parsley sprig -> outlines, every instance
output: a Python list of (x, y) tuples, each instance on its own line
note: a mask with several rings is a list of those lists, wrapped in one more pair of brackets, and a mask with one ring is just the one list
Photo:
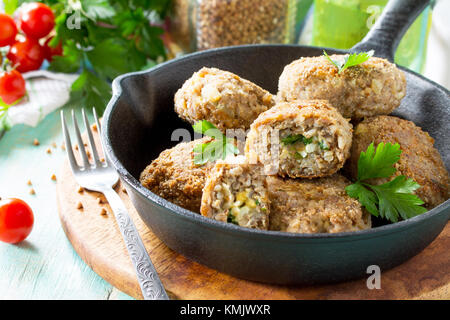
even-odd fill
[[(112, 94), (110, 82), (117, 76), (124, 73), (146, 69), (165, 59), (166, 51), (161, 37), (167, 14), (172, 4), (172, 0), (41, 0), (52, 8), (55, 16), (55, 36), (49, 45), (54, 46), (61, 42), (63, 49), (63, 56), (54, 56), (48, 69), (58, 72), (71, 73), (76, 72), (80, 74), (71, 87), (71, 102), (90, 107), (94, 106), (101, 115)], [(6, 12), (12, 14), (25, 0), (4, 0)]]
[(219, 159), (225, 159), (227, 156), (232, 154), (235, 155), (239, 154), (239, 150), (234, 143), (233, 139), (228, 138), (218, 129), (211, 123), (205, 120), (197, 121), (193, 126), (194, 131), (213, 138), (215, 140), (205, 143), (196, 145), (193, 149), (194, 155), (194, 163), (198, 165), (202, 165), (210, 161), (212, 162)]
[(291, 134), (281, 139), (282, 143), (286, 145), (294, 144), (295, 143), (299, 141), (300, 141), (304, 144), (307, 145), (311, 143), (312, 143), (312, 138), (307, 138), (305, 137), (301, 134)]
[(4, 129), (6, 130), (10, 128), (8, 121), (8, 111), (11, 106), (11, 105), (6, 104), (0, 97), (0, 134), (2, 129)]
[(350, 67), (358, 65), (366, 61), (371, 57), (373, 56), (374, 52), (375, 51), (371, 50), (367, 52), (356, 53), (350, 54), (345, 55), (343, 59), (341, 60), (334, 60), (327, 54), (325, 50), (324, 49), (323, 53), (328, 60), (339, 69), (338, 74), (342, 72), (346, 69)]
[(417, 196), (412, 193), (421, 186), (413, 180), (401, 175), (386, 183), (379, 185), (373, 185), (364, 181), (375, 178), (390, 178), (396, 171), (394, 165), (400, 158), (401, 152), (399, 143), (394, 144), (381, 142), (375, 150), (374, 144), (372, 142), (365, 152), (361, 152), (358, 164), (357, 181), (346, 187), (346, 191), (349, 196), (356, 199), (374, 216), (385, 218), (392, 222), (397, 222), (400, 218), (407, 219), (423, 213), (428, 210), (420, 205), (425, 203)]
[(1, 134), (1, 130), (8, 130), (12, 127), (11, 126), (8, 116), (8, 112), (10, 108), (14, 106), (20, 102), (25, 98), (23, 97), (16, 101), (11, 104), (6, 104), (0, 97), (0, 132)]

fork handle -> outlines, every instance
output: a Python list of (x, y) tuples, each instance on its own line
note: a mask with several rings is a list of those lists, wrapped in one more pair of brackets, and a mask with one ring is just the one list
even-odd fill
[(111, 207), (122, 235), (136, 272), (139, 284), (141, 288), (144, 300), (169, 300), (168, 296), (141, 239), (137, 230), (128, 212), (121, 199), (114, 189), (111, 188), (103, 192)]

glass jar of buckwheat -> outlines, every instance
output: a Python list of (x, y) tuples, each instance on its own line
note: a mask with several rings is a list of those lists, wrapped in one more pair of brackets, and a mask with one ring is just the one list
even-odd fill
[(244, 44), (267, 43), (289, 43), (293, 41), (295, 25), (296, 11), (298, 0), (183, 0), (188, 2), (188, 8), (185, 12), (188, 12), (190, 33), (189, 38), (192, 50), (201, 50), (220, 47)]

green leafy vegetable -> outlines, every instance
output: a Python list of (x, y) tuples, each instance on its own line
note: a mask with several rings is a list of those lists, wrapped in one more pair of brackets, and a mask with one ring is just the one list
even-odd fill
[(228, 223), (232, 223), (238, 225), (238, 221), (237, 223), (236, 218), (233, 214), (232, 216), (231, 209), (229, 209), (227, 217), (227, 221)]
[(282, 143), (286, 145), (293, 144), (299, 141), (306, 145), (312, 143), (312, 138), (307, 138), (300, 134), (295, 134), (293, 135), (291, 134), (286, 137), (281, 139)]
[(18, 0), (3, 0), (4, 8), (6, 14), (11, 15), (13, 14), (18, 5)]
[(218, 129), (211, 123), (205, 120), (197, 121), (193, 126), (194, 131), (213, 138), (215, 140), (205, 143), (196, 145), (193, 149), (194, 155), (194, 163), (198, 165), (202, 165), (210, 161), (212, 162), (219, 159), (225, 159), (229, 155), (234, 155), (239, 154), (239, 150), (234, 143), (233, 139), (228, 138)]
[(294, 153), (295, 160), (296, 159), (303, 159), (304, 157), (302, 154), (297, 151)]
[(357, 182), (346, 187), (346, 191), (349, 196), (358, 200), (361, 204), (363, 206), (373, 215), (379, 217), (379, 212), (377, 206), (378, 200), (375, 194), (371, 191), (366, 188), (361, 182), (357, 181)]
[(366, 151), (367, 152), (361, 152), (358, 162), (358, 168), (357, 179), (361, 181), (374, 178), (378, 178), (389, 177), (397, 171), (393, 166), (395, 163), (399, 161), (401, 153), (400, 146), (398, 143), (394, 144), (380, 142), (378, 145), (375, 153), (374, 143), (370, 144)]
[(412, 193), (420, 187), (414, 180), (408, 179), (404, 176), (399, 176), (391, 181), (381, 185), (376, 186), (374, 185), (368, 185), (375, 193), (379, 200), (379, 206), (380, 216), (386, 218), (391, 221), (396, 222), (398, 221), (399, 214), (403, 219), (407, 219), (423, 213), (427, 211), (424, 207), (420, 206), (425, 203), (418, 197)]
[(371, 143), (365, 152), (361, 152), (358, 164), (357, 182), (346, 187), (346, 191), (349, 196), (356, 199), (374, 216), (380, 216), (392, 222), (397, 222), (400, 218), (407, 219), (426, 212), (426, 208), (420, 206), (425, 203), (418, 197), (413, 192), (421, 186), (413, 180), (401, 175), (386, 183), (379, 185), (372, 185), (363, 181), (376, 178), (390, 178), (396, 171), (394, 165), (400, 158), (401, 152), (399, 144), (381, 143), (377, 145), (376, 151), (373, 143)]
[[(112, 94), (110, 86), (112, 79), (121, 74), (129, 72), (142, 70), (166, 59), (166, 51), (161, 36), (163, 32), (164, 21), (173, 0), (44, 0), (43, 2), (51, 7), (55, 15), (55, 36), (49, 45), (63, 44), (63, 56), (54, 56), (49, 67), (51, 71), (70, 73), (79, 72), (80, 76), (72, 86), (71, 101), (90, 107), (95, 106), (98, 112), (102, 113)], [(6, 0), (5, 7), (9, 12), (13, 12), (25, 0)]]
[(7, 118), (8, 120), (7, 114), (8, 116), (8, 109), (11, 107), (8, 105), (0, 98), (0, 133), (2, 129), (8, 129), (9, 127), (7, 123)]
[(11, 124), (9, 119), (8, 116), (8, 110), (12, 107), (17, 104), (25, 98), (23, 97), (9, 105), (7, 104), (0, 98), (0, 130), (8, 130), (11, 128)]
[(319, 144), (320, 149), (323, 150), (329, 150), (329, 148), (324, 141), (320, 141)]
[(202, 121), (197, 121), (193, 126), (194, 131), (201, 134), (206, 135), (215, 139), (220, 138), (223, 136), (222, 132), (218, 129), (211, 123), (205, 120), (200, 120)]
[(350, 67), (358, 65), (366, 61), (371, 57), (373, 56), (374, 52), (373, 50), (366, 52), (348, 54), (344, 56), (343, 60), (334, 60), (327, 54), (325, 50), (323, 52), (325, 56), (331, 63), (337, 67), (339, 71), (338, 72), (339, 74), (346, 69)]

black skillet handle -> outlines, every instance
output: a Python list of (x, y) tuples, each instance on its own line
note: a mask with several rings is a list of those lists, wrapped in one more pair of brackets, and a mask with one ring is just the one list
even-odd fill
[(357, 52), (373, 50), (375, 51), (375, 56), (385, 58), (393, 62), (395, 52), (402, 37), (409, 27), (430, 2), (430, 0), (390, 0), (375, 24), (361, 42), (360, 42), (350, 49), (350, 52)]

